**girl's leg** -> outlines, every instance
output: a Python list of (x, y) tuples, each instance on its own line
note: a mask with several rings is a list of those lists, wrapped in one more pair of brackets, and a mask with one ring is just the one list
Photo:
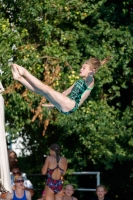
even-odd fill
[(55, 200), (54, 196), (54, 192), (47, 186), (45, 186), (45, 195), (44, 199), (47, 200)]
[[(59, 110), (65, 112), (67, 112), (71, 110), (75, 105), (75, 101), (71, 100), (66, 96), (63, 94), (58, 92), (46, 85), (42, 83), (42, 82), (32, 75), (24, 68), (18, 65), (14, 64), (13, 63), (12, 69), (13, 67), (12, 71), (14, 79), (18, 80), (19, 81), (26, 87), (30, 90), (42, 95), (51, 103)], [(23, 76), (25, 77), (22, 77)]]
[(62, 200), (63, 196), (63, 190), (57, 194), (55, 194), (55, 200)]
[(18, 70), (14, 67), (11, 68), (13, 76), (13, 77), (15, 80), (19, 80), (22, 84), (30, 90), (34, 92), (35, 92), (34, 88), (26, 79), (19, 75)]

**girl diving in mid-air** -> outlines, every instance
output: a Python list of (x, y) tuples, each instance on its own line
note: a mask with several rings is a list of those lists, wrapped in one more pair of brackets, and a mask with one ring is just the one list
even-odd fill
[(111, 58), (106, 58), (102, 61), (94, 57), (95, 58), (91, 58), (86, 61), (85, 61), (80, 70), (79, 76), (83, 79), (81, 79), (77, 81), (70, 87), (68, 89), (61, 93), (57, 91), (46, 85), (39, 80), (31, 74), (24, 68), (16, 64), (12, 64), (12, 70), (13, 78), (18, 81), (22, 83), (25, 87), (32, 91), (45, 97), (50, 103), (51, 104), (43, 104), (43, 106), (50, 108), (54, 107), (54, 106), (61, 112), (65, 114), (70, 114), (76, 110), (77, 110), (80, 105), (87, 99), (91, 92), (94, 86), (94, 80), (93, 75), (97, 72), (99, 67), (107, 62)]

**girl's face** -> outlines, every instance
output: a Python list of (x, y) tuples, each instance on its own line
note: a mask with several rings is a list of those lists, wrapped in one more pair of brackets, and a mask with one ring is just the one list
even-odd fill
[(65, 189), (65, 195), (70, 197), (70, 195), (71, 197), (74, 192), (73, 187), (71, 185), (67, 185)]
[(94, 72), (90, 67), (88, 64), (83, 64), (80, 70), (80, 74), (79, 72), (80, 77), (85, 78), (92, 73), (94, 73)]
[(99, 199), (100, 198), (104, 198), (104, 197), (106, 193), (105, 189), (102, 187), (98, 187), (96, 191), (96, 193)]
[(15, 179), (15, 186), (18, 187), (23, 187), (24, 185), (24, 181), (22, 177), (19, 177)]

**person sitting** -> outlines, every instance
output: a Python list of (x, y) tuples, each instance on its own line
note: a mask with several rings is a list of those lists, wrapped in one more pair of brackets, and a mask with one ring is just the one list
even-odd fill
[(11, 183), (13, 191), (14, 189), (14, 177), (18, 175), (23, 177), (24, 181), (24, 185), (25, 189), (26, 190), (30, 191), (32, 197), (34, 194), (33, 186), (30, 180), (27, 180), (27, 177), (25, 173), (22, 173), (19, 167), (15, 167), (13, 168), (12, 169), (12, 170), (10, 174), (11, 178)]
[(111, 199), (106, 196), (106, 195), (108, 191), (106, 187), (103, 185), (98, 185), (96, 188), (96, 195), (98, 195), (94, 197), (90, 200), (109, 200)]
[(24, 184), (24, 180), (22, 176), (15, 176), (14, 179), (14, 189), (12, 193), (7, 193), (6, 200), (12, 200), (10, 199), (15, 200), (31, 200), (31, 193), (29, 191), (25, 190)]
[(63, 200), (78, 200), (76, 197), (72, 196), (74, 193), (74, 187), (72, 185), (68, 184), (67, 186), (66, 184), (64, 191), (64, 195), (62, 199)]

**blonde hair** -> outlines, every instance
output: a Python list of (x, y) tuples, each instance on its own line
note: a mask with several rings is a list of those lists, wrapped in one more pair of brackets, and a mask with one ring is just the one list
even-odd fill
[(98, 188), (103, 188), (106, 193), (108, 192), (108, 190), (105, 185), (100, 184), (100, 186), (99, 184), (96, 188), (96, 193)]
[(23, 180), (23, 177), (19, 175), (15, 176), (14, 177), (14, 183), (18, 178), (22, 178)]
[(73, 185), (69, 184), (68, 184), (64, 187), (64, 191), (69, 185), (73, 190), (74, 192), (74, 188)]
[(85, 61), (84, 64), (86, 64), (90, 65), (91, 69), (93, 69), (97, 71), (99, 68), (101, 66), (107, 63), (111, 58), (112, 57), (108, 57), (101, 61), (99, 59), (95, 57), (91, 58)]

